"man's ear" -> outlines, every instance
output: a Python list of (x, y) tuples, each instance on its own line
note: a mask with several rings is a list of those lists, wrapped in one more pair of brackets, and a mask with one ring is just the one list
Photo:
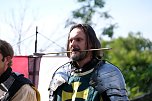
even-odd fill
[(9, 63), (11, 60), (12, 59), (11, 56), (7, 56), (6, 58), (5, 56), (5, 61)]

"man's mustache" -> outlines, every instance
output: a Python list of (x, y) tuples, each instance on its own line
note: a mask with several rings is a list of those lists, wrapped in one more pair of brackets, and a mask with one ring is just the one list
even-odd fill
[(80, 51), (80, 48), (73, 48), (72, 51)]

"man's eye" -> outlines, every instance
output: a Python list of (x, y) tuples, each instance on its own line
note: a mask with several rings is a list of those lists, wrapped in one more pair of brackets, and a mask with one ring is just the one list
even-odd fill
[(70, 43), (72, 43), (72, 40), (69, 40)]
[(76, 39), (76, 41), (81, 41), (81, 39)]

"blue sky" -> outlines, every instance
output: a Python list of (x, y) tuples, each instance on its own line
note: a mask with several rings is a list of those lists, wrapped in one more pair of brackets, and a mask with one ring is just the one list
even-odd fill
[(110, 11), (112, 16), (113, 16), (115, 21), (118, 23), (119, 27), (117, 30), (118, 35), (122, 34), (120, 33), (126, 34), (125, 37), (129, 31), (138, 32), (138, 31), (142, 33), (145, 38), (150, 38), (152, 41), (152, 33), (151, 29), (152, 23), (152, 5), (152, 1), (150, 0), (117, 0), (117, 2), (114, 0), (108, 0), (107, 3), (107, 7)]
[[(67, 38), (68, 29), (64, 29), (65, 20), (69, 17), (71, 13), (70, 12), (75, 9), (78, 5), (75, 0), (0, 0), (0, 38), (4, 39), (10, 42), (13, 46), (16, 52), (17, 50), (16, 46), (17, 40), (17, 35), (12, 30), (8, 24), (12, 21), (12, 12), (14, 12), (14, 16), (15, 22), (16, 23), (20, 22), (18, 17), (24, 6), (25, 6), (27, 10), (24, 23), (24, 31), (32, 22), (32, 26), (31, 26), (29, 31), (25, 34), (22, 40), (27, 39), (29, 40), (27, 41), (26, 41), (22, 44), (23, 54), (30, 54), (34, 51), (33, 46), (34, 48), (35, 32), (35, 27), (38, 26), (38, 32), (42, 34), (40, 35), (39, 36), (38, 41), (38, 45), (39, 49), (37, 50), (40, 50), (44, 52), (56, 51), (60, 49), (65, 46)], [(118, 23), (118, 27), (115, 31), (114, 38), (121, 36), (126, 37), (129, 31), (130, 32), (131, 31), (135, 33), (140, 32), (142, 33), (143, 37), (147, 38), (151, 40), (152, 40), (152, 33), (151, 29), (152, 23), (152, 0), (106, 0), (105, 10), (108, 11), (113, 18), (112, 22)], [(29, 36), (33, 36), (32, 37), (28, 39)], [(5, 23), (7, 19), (8, 23)]]

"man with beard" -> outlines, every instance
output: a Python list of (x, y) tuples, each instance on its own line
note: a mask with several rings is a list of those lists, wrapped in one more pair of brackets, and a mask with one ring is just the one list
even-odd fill
[[(72, 26), (69, 33), (67, 45), (67, 51), (71, 51), (67, 53), (67, 55), (70, 60), (68, 63), (66, 63), (58, 68), (53, 75), (49, 88), (50, 92), (49, 99), (51, 101), (128, 101), (128, 99), (125, 82), (124, 78), (121, 72), (117, 67), (110, 63), (101, 59), (102, 53), (99, 52), (92, 49), (97, 49), (101, 48), (101, 45), (99, 41), (96, 36), (95, 32), (91, 26), (87, 24), (77, 24), (73, 26)], [(87, 50), (91, 50), (93, 51), (85, 51)]]

